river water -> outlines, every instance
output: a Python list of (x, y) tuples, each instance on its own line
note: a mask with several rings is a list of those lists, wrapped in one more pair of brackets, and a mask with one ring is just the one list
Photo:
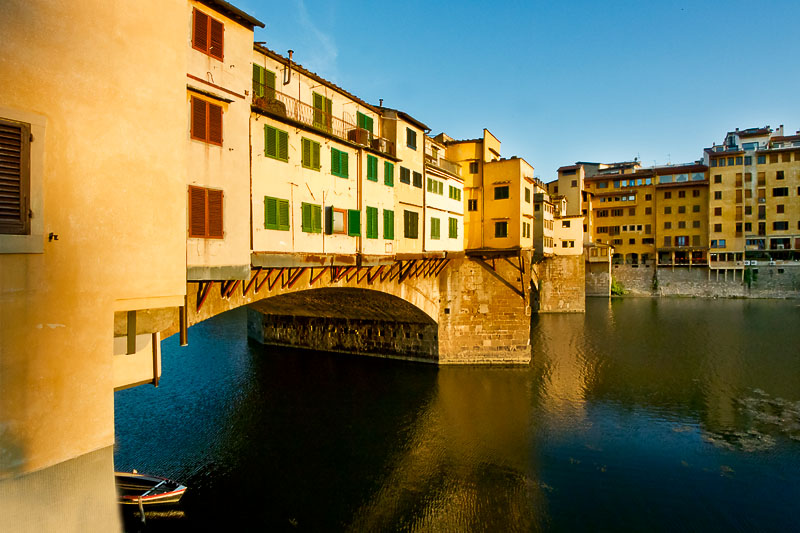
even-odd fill
[[(247, 340), (245, 311), (236, 310), (190, 328), (189, 347), (180, 348), (176, 336), (163, 341), (163, 376), (160, 387), (143, 386), (115, 393), (117, 470), (140, 470), (178, 480), (189, 486), (180, 511), (148, 517), (147, 531), (256, 530), (307, 531), (797, 531), (800, 524), (800, 302), (771, 300), (588, 299), (586, 315), (545, 315), (532, 319), (533, 363), (523, 368), (441, 368), (411, 363), (262, 346)], [(136, 530), (136, 522), (128, 519), (127, 530)]]

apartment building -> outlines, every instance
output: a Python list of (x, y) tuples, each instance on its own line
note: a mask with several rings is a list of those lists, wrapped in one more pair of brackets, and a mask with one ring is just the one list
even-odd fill
[(710, 169), (709, 229), (710, 233), (710, 261), (713, 268), (744, 268), (744, 261), (768, 258), (781, 259), (792, 257), (792, 252), (800, 251), (800, 132), (793, 136), (784, 136), (782, 124), (776, 131), (768, 126), (727, 132), (723, 144), (704, 149), (704, 157)]
[(535, 178), (534, 193), (534, 256), (538, 259), (546, 257), (564, 255), (581, 255), (584, 250), (584, 222), (587, 217), (582, 214), (569, 214), (569, 204), (566, 196), (556, 195), (551, 195), (547, 192), (548, 186)]
[(465, 214), (465, 250), (529, 248), (533, 247), (533, 188), (534, 184), (533, 167), (520, 157), (502, 158), (500, 154), (501, 142), (485, 128), (481, 139), (457, 140), (447, 138), (448, 156), (465, 168), (464, 193), (467, 210)]
[(186, 22), (191, 44), (187, 51), (186, 103), (188, 156), (188, 225), (186, 251), (187, 281), (247, 279), (250, 273), (250, 216), (242, 207), (250, 203), (250, 191), (246, 179), (250, 172), (249, 137), (251, 69), (254, 26), (264, 27), (263, 23), (225, 2), (188, 0)]
[(441, 136), (434, 138), (425, 136), (425, 204), (426, 210), (425, 223), (428, 230), (425, 237), (425, 251), (460, 251), (464, 249), (464, 211), (463, 192), (464, 184), (461, 165), (447, 159), (447, 147)]

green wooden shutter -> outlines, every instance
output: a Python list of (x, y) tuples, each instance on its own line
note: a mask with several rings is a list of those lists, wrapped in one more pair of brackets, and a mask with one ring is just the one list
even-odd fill
[(393, 171), (394, 167), (392, 163), (385, 161), (384, 164), (384, 184), (388, 186), (393, 186), (394, 183), (393, 178)]
[(265, 69), (259, 66), (260, 65), (253, 64), (253, 95), (256, 97), (264, 97), (264, 92)]
[(384, 209), (383, 214), (383, 219), (384, 229), (383, 233), (384, 239), (388, 239), (390, 240), (394, 239), (394, 213), (392, 210), (388, 210)]
[(458, 236), (458, 222), (456, 218), (450, 217), (449, 220), (449, 238), (457, 238)]
[(311, 157), (312, 168), (319, 170), (321, 166), (320, 163), (320, 143), (316, 142), (312, 142), (312, 150)]
[(288, 200), (278, 200), (278, 227), (277, 229), (286, 231), (290, 229), (290, 225), (289, 206)]
[(277, 148), (277, 130), (269, 125), (265, 125), (265, 156), (276, 158), (278, 153)]
[(322, 229), (322, 221), (321, 206), (317, 205), (311, 205), (312, 223), (312, 233), (321, 233)]
[(377, 157), (371, 155), (367, 155), (367, 179), (371, 181), (377, 181), (378, 177), (378, 161)]
[(278, 159), (285, 161), (288, 161), (288, 132), (278, 130)]
[(366, 218), (367, 226), (366, 237), (370, 239), (374, 239), (378, 238), (378, 209), (374, 207), (369, 207), (369, 205), (366, 209)]
[(361, 233), (360, 228), (360, 210), (348, 210), (348, 236), (360, 236)]
[(322, 95), (317, 93), (313, 93), (313, 105), (314, 109), (313, 120), (313, 125), (316, 127), (322, 127), (324, 124), (324, 119), (323, 110), (324, 104)]
[(312, 232), (313, 227), (312, 220), (312, 212), (311, 205), (306, 203), (301, 203), (301, 227), (302, 231), (308, 233)]
[(349, 176), (348, 169), (348, 153), (344, 152), (340, 152), (340, 170), (341, 176), (346, 178)]
[(265, 229), (278, 229), (277, 202), (278, 200), (275, 198), (269, 197), (265, 197)]
[(313, 168), (311, 158), (311, 142), (309, 139), (303, 138), (301, 140), (301, 158), (302, 166), (308, 168)]
[(332, 121), (332, 100), (328, 98), (324, 98), (325, 108), (325, 121), (326, 129), (329, 130), (331, 129)]
[(325, 234), (333, 234), (333, 208), (328, 205), (325, 209)]
[(271, 99), (275, 97), (275, 82), (276, 76), (274, 72), (265, 69), (265, 74), (264, 83), (266, 87), (265, 95)]
[(339, 176), (341, 172), (340, 165), (340, 153), (336, 148), (331, 148), (331, 174)]
[(440, 237), (440, 219), (436, 218), (431, 218), (431, 238), (434, 239), (439, 239)]

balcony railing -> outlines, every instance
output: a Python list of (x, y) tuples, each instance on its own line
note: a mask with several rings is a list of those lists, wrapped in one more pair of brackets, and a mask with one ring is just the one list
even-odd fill
[(439, 168), (454, 175), (461, 176), (461, 166), (456, 163), (443, 158), (435, 158), (429, 155), (426, 155), (425, 158), (426, 163), (430, 164)]
[(395, 144), (387, 139), (379, 137), (364, 129), (358, 127), (351, 122), (341, 119), (322, 109), (316, 108), (270, 87), (262, 85), (253, 81), (253, 105), (259, 109), (268, 113), (299, 122), (305, 125), (343, 140), (370, 147), (393, 157), (396, 155)]

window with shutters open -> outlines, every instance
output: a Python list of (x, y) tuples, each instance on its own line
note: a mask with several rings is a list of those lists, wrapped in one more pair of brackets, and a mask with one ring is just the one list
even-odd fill
[(265, 97), (272, 100), (275, 96), (275, 83), (276, 77), (275, 73), (258, 65), (253, 64), (253, 93), (254, 97)]
[(189, 238), (223, 238), (223, 191), (219, 190), (193, 186), (189, 186)]
[(331, 147), (331, 174), (339, 177), (348, 178), (348, 153)]
[(302, 231), (308, 233), (321, 233), (322, 229), (322, 215), (321, 206), (315, 204), (303, 203), (301, 204), (302, 224)]
[(374, 207), (369, 207), (369, 205), (366, 209), (366, 220), (367, 224), (366, 237), (370, 239), (378, 239), (378, 209)]
[(320, 143), (306, 138), (301, 138), (302, 166), (314, 170), (320, 170)]
[(394, 211), (383, 209), (383, 239), (394, 240)]
[(288, 200), (265, 196), (265, 228), (268, 229), (287, 231), (290, 229), (290, 223), (289, 204)]
[(384, 165), (384, 184), (388, 186), (394, 186), (394, 164), (385, 160)]
[(0, 119), (0, 234), (25, 235), (30, 234), (30, 145), (31, 129), (29, 124), (4, 119)]
[(373, 125), (374, 123), (373, 118), (366, 115), (360, 112), (357, 112), (357, 127), (366, 130), (371, 134), (373, 133)]
[(222, 129), (222, 107), (192, 95), (191, 100), (191, 130), (190, 134), (192, 139), (199, 140), (204, 142), (221, 146), (223, 142)]
[(222, 22), (213, 18), (194, 7), (193, 14), (193, 23), (192, 44), (193, 48), (222, 61), (224, 57), (224, 26)]
[(288, 162), (288, 132), (280, 130), (268, 125), (265, 125), (265, 156), (285, 162)]
[(371, 181), (377, 182), (378, 178), (378, 158), (371, 155), (367, 155), (367, 179)]
[(314, 92), (312, 96), (313, 98), (313, 106), (314, 110), (313, 115), (313, 126), (324, 130), (330, 132), (332, 124), (332, 100), (318, 93)]

